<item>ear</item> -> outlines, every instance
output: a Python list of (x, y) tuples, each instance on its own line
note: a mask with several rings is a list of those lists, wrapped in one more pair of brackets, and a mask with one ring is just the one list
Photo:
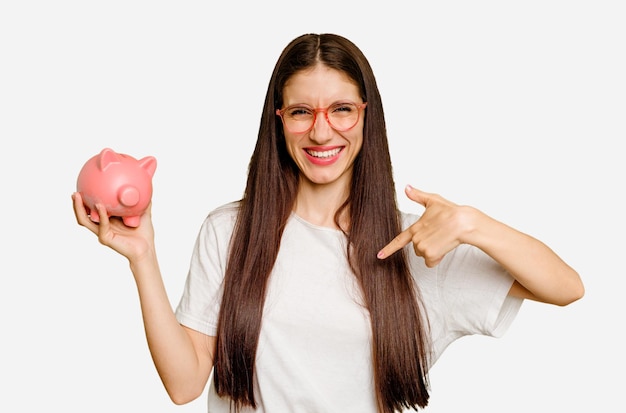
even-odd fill
[(139, 160), (139, 166), (147, 172), (151, 177), (154, 175), (156, 168), (157, 165), (156, 158), (152, 156), (148, 156)]
[(119, 155), (116, 152), (109, 148), (104, 148), (98, 156), (98, 165), (99, 169), (103, 171), (107, 168), (112, 164), (117, 164), (121, 162)]

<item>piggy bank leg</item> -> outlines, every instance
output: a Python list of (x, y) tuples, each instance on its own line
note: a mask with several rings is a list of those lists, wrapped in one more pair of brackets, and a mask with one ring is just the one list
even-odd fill
[(124, 224), (129, 227), (135, 227), (139, 226), (140, 220), (140, 216), (127, 216), (122, 218)]

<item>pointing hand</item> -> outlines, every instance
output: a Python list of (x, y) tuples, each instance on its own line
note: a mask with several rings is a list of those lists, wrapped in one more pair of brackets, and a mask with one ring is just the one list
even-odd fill
[(408, 198), (423, 206), (425, 210), (420, 218), (409, 227), (398, 235), (379, 251), (378, 258), (384, 259), (412, 242), (415, 254), (424, 258), (427, 266), (432, 267), (440, 263), (445, 255), (463, 242), (463, 235), (472, 230), (472, 214), (473, 208), (457, 205), (436, 194), (427, 193), (407, 185), (405, 191)]

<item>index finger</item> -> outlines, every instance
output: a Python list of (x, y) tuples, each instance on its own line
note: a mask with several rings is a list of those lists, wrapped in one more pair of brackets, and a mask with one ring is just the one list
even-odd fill
[(377, 258), (381, 259), (385, 259), (411, 242), (413, 236), (412, 235), (409, 229), (407, 229), (399, 234), (390, 242), (377, 253)]

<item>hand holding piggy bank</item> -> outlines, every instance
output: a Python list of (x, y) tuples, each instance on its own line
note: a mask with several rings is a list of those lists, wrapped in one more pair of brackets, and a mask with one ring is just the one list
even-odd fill
[(82, 199), (93, 222), (99, 222), (99, 216), (95, 207), (96, 203), (101, 203), (105, 208), (109, 217), (112, 216), (121, 217), (124, 224), (130, 227), (135, 227), (139, 225), (141, 215), (145, 212), (151, 200), (152, 194), (152, 178), (156, 169), (156, 158), (148, 156), (138, 160), (129, 155), (117, 153), (109, 148), (105, 148), (98, 154), (89, 159), (82, 168), (77, 178), (77, 191), (81, 193)]

